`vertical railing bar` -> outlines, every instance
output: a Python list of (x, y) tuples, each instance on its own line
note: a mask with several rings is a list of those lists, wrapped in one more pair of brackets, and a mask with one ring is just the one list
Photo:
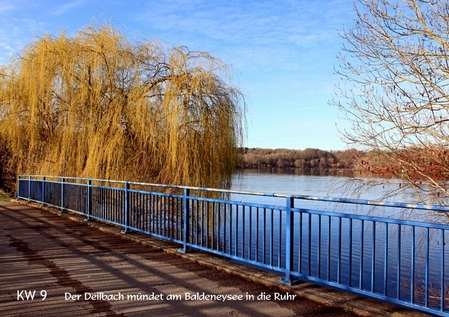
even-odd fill
[(225, 203), (223, 204), (224, 208), (224, 215), (225, 219), (224, 220), (225, 224), (224, 229), (224, 243), (227, 254), (231, 254), (232, 252), (232, 236), (231, 232), (232, 224), (232, 205), (230, 204)]
[(45, 204), (45, 188), (46, 178), (47, 177), (43, 176), (41, 182), (41, 203), (44, 204)]
[(415, 291), (415, 258), (415, 226), (412, 226), (412, 237), (411, 256), (411, 267), (410, 288), (411, 292), (410, 297), (410, 302), (414, 304), (414, 300), (415, 296), (414, 297)]
[[(114, 195), (115, 190), (111, 188), (108, 189), (109, 195), (109, 199), (107, 211), (108, 211), (108, 220), (110, 221), (114, 221), (114, 217), (113, 212), (115, 208)], [(130, 226), (134, 226), (133, 219), (134, 217), (133, 212), (133, 208), (131, 208), (131, 207), (134, 203), (133, 204), (133, 199), (134, 199), (132, 194), (131, 192), (129, 196), (130, 202), (130, 222), (129, 221)]]
[(256, 245), (255, 252), (255, 261), (258, 262), (259, 262), (259, 219), (260, 211), (258, 206), (256, 209), (256, 237), (255, 235), (256, 240), (255, 245)]
[(173, 238), (173, 236), (172, 223), (174, 210), (177, 203), (177, 198), (173, 196), (172, 195), (169, 199), (164, 219), (164, 232), (163, 236), (169, 238)]
[(170, 209), (172, 198), (170, 195), (169, 196), (165, 196), (164, 207), (162, 210), (161, 226), (162, 232), (162, 236), (165, 237), (167, 236), (167, 230), (168, 232), (167, 224), (168, 214), (170, 213)]
[[(207, 227), (206, 234), (206, 247), (209, 248), (210, 248), (209, 239), (210, 241), (210, 219), (209, 221), (210, 216), (210, 212), (209, 208), (210, 204), (209, 202), (206, 202), (206, 229)], [(212, 228), (213, 230), (213, 227)]]
[[(114, 211), (116, 207), (115, 195), (116, 191), (115, 189), (110, 188), (108, 189), (109, 193), (109, 201), (107, 211), (108, 209), (108, 220), (111, 221), (116, 221)], [(134, 194), (130, 192), (129, 198), (130, 200), (130, 226), (133, 226), (133, 208), (131, 208), (132, 205), (134, 205)]]
[(282, 234), (283, 230), (282, 229), (282, 210), (279, 210), (279, 225), (278, 230), (279, 234), (278, 253), (278, 263), (277, 265), (280, 269), (282, 266), (282, 243), (283, 245)]
[[(147, 223), (147, 229), (149, 233), (153, 233), (154, 223), (155, 206), (154, 203), (155, 199), (155, 195), (152, 193), (148, 195), (147, 200), (147, 206), (148, 212), (146, 221)], [(180, 224), (179, 225), (181, 230), (182, 230), (183, 223), (182, 214), (181, 212), (179, 220)], [(182, 232), (181, 231), (181, 235), (182, 237)], [(182, 240), (181, 236), (180, 240)]]
[(400, 300), (401, 280), (401, 252), (402, 247), (401, 240), (402, 232), (402, 228), (401, 224), (398, 224), (398, 247), (397, 254), (398, 254), (397, 261), (397, 277), (396, 284), (397, 292), (396, 299)]
[(138, 195), (140, 195), (139, 220), (139, 229), (143, 231), (144, 233), (146, 230), (146, 200), (147, 194), (142, 192)]
[(192, 208), (191, 212), (191, 216), (192, 216), (190, 220), (191, 225), (190, 229), (191, 241), (193, 245), (198, 245), (198, 234), (197, 230), (198, 216), (198, 200), (195, 199), (193, 195), (191, 196), (193, 196), (190, 203), (191, 203)]
[(312, 217), (310, 213), (308, 213), (308, 233), (307, 231), (308, 239), (308, 275), (311, 276), (311, 252), (312, 244), (311, 240), (312, 234)]
[[(198, 232), (199, 240), (198, 245), (202, 246), (203, 248), (204, 244), (204, 209), (205, 203), (206, 202), (203, 201), (199, 202), (200, 206), (200, 208), (198, 209), (199, 215), (199, 219), (201, 224), (199, 229)], [(198, 226), (197, 227), (198, 229)]]
[(384, 270), (383, 268), (384, 273), (384, 277), (383, 284), (384, 284), (383, 291), (383, 295), (386, 296), (387, 296), (387, 291), (388, 291), (387, 287), (388, 279), (388, 272), (389, 256), (388, 252), (389, 244), (388, 236), (389, 228), (389, 224), (387, 223), (385, 223), (385, 227), (384, 242), (385, 240), (384, 249)]
[[(142, 194), (142, 203), (141, 222), (141, 229), (143, 232), (147, 232), (147, 198), (148, 194), (147, 193), (143, 193), (145, 194)], [(175, 233), (177, 236), (177, 225), (175, 229)]]
[(430, 230), (427, 226), (426, 231), (426, 238), (425, 249), (426, 253), (425, 270), (425, 280), (424, 282), (425, 286), (425, 290), (424, 299), (425, 307), (429, 306), (428, 300), (429, 282), (429, 273), (430, 267), (429, 263), (430, 257), (429, 237), (430, 233)]
[(302, 272), (302, 264), (303, 250), (302, 246), (303, 240), (302, 242), (303, 234), (303, 217), (304, 213), (300, 211), (299, 216), (299, 227), (298, 238), (299, 236), (298, 245), (298, 273), (301, 274)]
[[(180, 240), (180, 224), (179, 226), (180, 220), (180, 210), (182, 206), (182, 198), (178, 197), (177, 196), (175, 203), (174, 209), (173, 209), (171, 221), (172, 233), (172, 237), (177, 240)], [(146, 215), (146, 210), (145, 213)]]
[[(100, 216), (101, 219), (104, 219), (104, 199), (104, 188), (102, 187), (99, 187), (99, 198)], [(124, 210), (124, 221), (125, 219), (125, 208)], [(101, 184), (99, 185), (101, 186)]]
[[(144, 208), (143, 223), (144, 229), (143, 229), (145, 233), (149, 232), (149, 219), (150, 221), (149, 212), (149, 198), (150, 194), (149, 192), (145, 194), (144, 203)], [(177, 217), (176, 220), (176, 229), (177, 239), (180, 240), (179, 235), (179, 226), (178, 228), (179, 221), (179, 217)]]
[(160, 218), (160, 224), (159, 222), (160, 228), (160, 233), (163, 237), (165, 234), (165, 221), (166, 217), (167, 209), (169, 209), (170, 201), (170, 196), (164, 196), (163, 201), (163, 208), (161, 209)]
[(264, 206), (263, 210), (263, 214), (262, 216), (263, 222), (263, 226), (264, 230), (262, 230), (262, 239), (263, 237), (262, 244), (262, 257), (264, 265), (266, 262), (266, 231), (265, 229), (267, 225), (266, 224), (266, 209)]
[[(108, 187), (108, 183), (104, 184), (103, 185), (103, 191), (104, 195), (103, 206), (103, 220), (108, 220), (108, 210), (110, 209), (109, 204), (109, 195), (110, 191)], [(129, 197), (128, 198), (129, 200)]]
[[(105, 184), (103, 189), (104, 191), (104, 196), (103, 213), (103, 220), (105, 220), (107, 221), (109, 217), (108, 216), (109, 204), (109, 194), (110, 192), (108, 188), (107, 188)], [(129, 195), (128, 198), (129, 200)], [(128, 220), (129, 222), (129, 219)]]
[(364, 257), (364, 221), (362, 218), (361, 223), (361, 235), (360, 242), (361, 240), (360, 249), (360, 253), (359, 272), (359, 289), (362, 290), (363, 288), (363, 277)]
[(21, 183), (22, 183), (21, 181), (20, 174), (17, 178), (17, 191), (15, 195), (15, 197), (17, 200), (20, 196), (21, 198), (21, 186), (22, 188)]
[[(128, 206), (129, 214), (129, 226), (138, 228), (137, 216), (139, 211), (138, 200), (141, 194), (137, 193), (129, 192), (128, 195), (129, 202)], [(120, 221), (120, 215), (118, 212), (120, 205), (119, 201), (117, 199), (118, 190), (114, 189), (111, 189), (111, 197), (114, 208), (110, 210), (112, 211), (111, 216), (116, 222)]]
[[(216, 250), (220, 252), (220, 248), (219, 244), (222, 239), (221, 238), (221, 216), (220, 218), (221, 210), (221, 204), (219, 203), (215, 203), (216, 211), (217, 215), (216, 216), (216, 228), (217, 234), (215, 243), (216, 245)], [(225, 225), (224, 221), (223, 224), (224, 225)], [(224, 253), (224, 248), (223, 251)]]
[(223, 240), (223, 245), (224, 251), (228, 254), (232, 254), (232, 205), (230, 204), (224, 203), (223, 206), (223, 215), (224, 217), (223, 222), (224, 220), (223, 235), (224, 239)]
[(332, 239), (331, 241), (332, 235), (332, 229), (331, 231), (332, 225), (332, 220), (331, 216), (328, 216), (328, 223), (327, 242), (327, 262), (326, 267), (327, 265), (326, 273), (326, 277), (327, 281), (330, 281), (331, 279), (331, 245)]
[(157, 234), (161, 235), (162, 231), (162, 217), (165, 207), (165, 201), (166, 197), (164, 196), (159, 196), (158, 198), (159, 202), (159, 206), (157, 214), (156, 230)]
[(196, 245), (203, 246), (203, 235), (201, 232), (202, 228), (201, 228), (203, 221), (203, 209), (202, 211), (203, 205), (203, 201), (197, 200), (196, 201), (196, 219), (195, 223), (196, 237)]
[(375, 268), (376, 252), (376, 223), (374, 220), (372, 223), (372, 246), (371, 265), (371, 292), (374, 292), (375, 286), (374, 287), (376, 276)]
[(161, 202), (159, 201), (163, 198), (161, 196), (157, 195), (155, 195), (155, 206), (153, 220), (153, 232), (157, 234), (159, 233), (159, 215), (161, 207)]
[[(150, 209), (149, 218), (149, 232), (154, 233), (154, 224), (155, 208), (155, 195), (151, 194), (149, 198)], [(182, 219), (181, 220), (182, 222)]]
[(218, 224), (216, 225), (217, 222), (216, 219), (218, 215), (218, 213), (216, 216), (217, 208), (216, 209), (217, 204), (218, 203), (214, 202), (212, 204), (212, 232), (213, 230), (212, 235), (211, 248), (214, 250), (218, 250), (218, 248), (215, 248), (215, 244), (217, 239), (218, 239), (219, 234), (218, 232), (219, 228)]
[(198, 215), (196, 228), (197, 230), (197, 245), (202, 246), (203, 246), (204, 230), (204, 225), (203, 227), (204, 221), (204, 201), (198, 201), (198, 205), (197, 214)]
[[(151, 233), (152, 215), (153, 210), (152, 207), (152, 196), (153, 196), (150, 192), (146, 197), (146, 214), (145, 218), (146, 228), (146, 232)], [(181, 221), (180, 217), (179, 219), (178, 217), (178, 221)]]
[(88, 222), (91, 218), (92, 214), (92, 180), (90, 179), (88, 179), (87, 186), (87, 215), (86, 219)]
[[(124, 193), (124, 230), (121, 232), (125, 234), (128, 233), (129, 223), (129, 206), (130, 208), (129, 199), (129, 183), (127, 182), (125, 182)], [(104, 206), (104, 201), (103, 204)]]
[(62, 177), (61, 182), (61, 200), (60, 213), (64, 213), (65, 212), (64, 207), (64, 185), (65, 179), (66, 178)]
[(203, 245), (207, 248), (209, 248), (209, 232), (210, 234), (209, 225), (209, 202), (205, 202), (205, 230), (201, 231), (203, 232), (207, 233), (206, 234), (204, 238), (205, 242), (204, 241), (205, 245)]
[[(142, 231), (141, 223), (142, 223), (141, 219), (142, 215), (142, 205), (143, 199), (142, 201), (143, 194), (140, 192), (130, 192), (130, 197), (131, 205), (135, 207), (134, 208), (130, 208), (130, 219), (131, 219), (130, 223), (131, 227), (136, 228), (137, 228)], [(114, 197), (117, 191), (115, 189), (114, 193)]]
[(249, 206), (249, 235), (248, 240), (249, 250), (248, 259), (251, 260), (252, 258), (252, 240), (253, 242), (252, 236), (253, 232), (252, 225), (252, 217), (253, 211), (252, 206)]
[[(267, 237), (265, 228), (267, 227), (266, 220), (266, 213), (267, 211), (265, 207), (263, 209), (263, 217), (262, 215), (263, 222), (263, 226), (264, 230), (262, 230), (262, 237), (263, 239), (262, 244), (263, 252), (262, 250), (262, 255), (263, 263), (265, 264), (267, 260), (266, 257), (266, 239)], [(271, 236), (271, 233), (270, 234)]]
[(162, 219), (165, 207), (165, 204), (166, 196), (160, 196), (159, 199), (159, 208), (157, 216), (157, 234), (161, 235), (162, 233)]
[(159, 206), (159, 202), (160, 196), (156, 195), (153, 195), (153, 200), (152, 225), (152, 231), (153, 233), (157, 233), (158, 228), (158, 224)]
[(157, 201), (156, 220), (156, 233), (160, 235), (162, 233), (161, 231), (161, 227), (162, 211), (164, 208), (164, 201), (165, 197), (163, 196), (157, 196)]
[(348, 249), (349, 257), (348, 266), (349, 273), (348, 271), (349, 277), (349, 287), (352, 287), (352, 268), (353, 264), (352, 261), (353, 255), (352, 257), (353, 250), (352, 246), (353, 242), (353, 222), (351, 217), (349, 220), (349, 251)]
[(158, 215), (158, 222), (157, 226), (158, 230), (158, 234), (161, 235), (163, 234), (163, 219), (165, 211), (166, 206), (167, 196), (161, 196), (160, 198), (161, 204), (160, 202), (160, 207)]
[(236, 255), (236, 249), (237, 249), (236, 245), (236, 241), (238, 237), (238, 234), (235, 234), (238, 232), (236, 222), (238, 222), (238, 205), (234, 204), (229, 204), (231, 218), (230, 227), (229, 225), (230, 237), (229, 250), (231, 255)]
[(141, 195), (139, 193), (129, 192), (128, 198), (129, 200), (129, 226), (132, 227), (137, 227), (138, 223), (138, 216), (140, 204), (140, 197)]
[(319, 213), (318, 218), (318, 239), (316, 259), (317, 267), (317, 278), (321, 279), (321, 252), (322, 234), (322, 217)]
[(236, 205), (236, 209), (235, 226), (235, 233), (234, 250), (234, 255), (237, 256), (238, 256), (238, 249), (239, 243), (238, 245), (239, 235), (239, 205)]
[(132, 195), (137, 197), (136, 201), (137, 200), (138, 202), (137, 207), (135, 211), (135, 215), (134, 217), (136, 220), (136, 222), (134, 226), (140, 229), (141, 230), (143, 229), (141, 223), (142, 225), (142, 219), (143, 199), (143, 194), (141, 193), (136, 193)]
[(31, 199), (31, 177), (29, 174), (28, 179), (28, 199)]
[(216, 237), (214, 234), (214, 241), (213, 246), (215, 246), (216, 250), (219, 251), (220, 235), (221, 234), (220, 229), (221, 224), (220, 219), (220, 207), (219, 203), (215, 202), (214, 201), (213, 207), (214, 211), (213, 216), (214, 214), (214, 220), (213, 222), (214, 226), (214, 230), (216, 233)]
[(288, 284), (292, 284), (291, 274), (292, 270), (293, 258), (293, 213), (292, 209), (294, 206), (294, 197), (286, 197), (286, 213), (285, 230), (286, 234), (285, 249), (285, 274), (284, 278), (279, 280), (280, 282)]
[(440, 270), (440, 308), (441, 312), (444, 312), (445, 304), (445, 289), (444, 291), (445, 285), (445, 269), (444, 271), (445, 265), (445, 251), (444, 253), (445, 247), (445, 230), (441, 229), (440, 228), (441, 236), (441, 244), (440, 242), (441, 247)]
[(196, 245), (202, 246), (202, 237), (203, 235), (201, 231), (202, 230), (201, 225), (202, 227), (203, 216), (202, 218), (203, 213), (202, 209), (203, 203), (203, 201), (196, 200), (197, 204), (196, 205), (196, 216), (195, 227)]
[(273, 266), (274, 262), (274, 209), (272, 208), (270, 208), (271, 214), (270, 225), (271, 229), (270, 242), (270, 266)]
[[(104, 219), (108, 220), (106, 221), (110, 220), (111, 199), (111, 189), (109, 188), (105, 188), (105, 206), (104, 211), (105, 209), (105, 215)], [(129, 221), (132, 219), (128, 218), (128, 222)], [(131, 210), (130, 205), (129, 210), (129, 211)], [(129, 195), (128, 198), (129, 200)]]
[[(341, 269), (342, 253), (342, 219), (343, 218), (339, 217), (339, 221), (338, 230), (339, 231), (338, 236), (338, 251), (337, 270), (337, 284), (340, 284), (341, 282), (341, 273), (342, 267)], [(351, 276), (350, 275), (349, 278), (349, 282), (351, 278)]]
[(190, 193), (188, 188), (184, 188), (183, 193), (183, 246), (179, 251), (184, 253), (187, 252), (188, 245), (189, 229), (189, 199)]
[(242, 205), (242, 235), (241, 241), (242, 239), (242, 245), (241, 247), (242, 253), (241, 257), (244, 258), (245, 258), (245, 241), (246, 223), (246, 210), (245, 205)]

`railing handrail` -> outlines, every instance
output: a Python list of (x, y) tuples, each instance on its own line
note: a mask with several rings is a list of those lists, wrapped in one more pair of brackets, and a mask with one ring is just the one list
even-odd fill
[(321, 201), (322, 202), (351, 204), (375, 206), (383, 207), (402, 208), (432, 211), (445, 213), (449, 213), (449, 206), (415, 203), (411, 203), (391, 201), (387, 201), (369, 200), (337, 197), (317, 196), (296, 194), (272, 193), (226, 189), (188, 186), (153, 183), (126, 181), (102, 179), (61, 176), (35, 175), (19, 175), (18, 179), (33, 178), (40, 178), (48, 180), (47, 178), (67, 179), (91, 181), (111, 183), (118, 183), (123, 184), (156, 187), (163, 188), (197, 190), (197, 191), (223, 193), (229, 194), (248, 195), (263, 197), (288, 198), (303, 200)]

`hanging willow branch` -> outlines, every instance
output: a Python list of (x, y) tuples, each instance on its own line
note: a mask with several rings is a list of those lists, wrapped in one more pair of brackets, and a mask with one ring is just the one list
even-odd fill
[(45, 36), (25, 47), (22, 58), (14, 61), (0, 73), (1, 83), (0, 132), (10, 148), (19, 173), (46, 174), (146, 181), (216, 187), (228, 185), (236, 160), (238, 147), (243, 139), (245, 106), (243, 95), (231, 82), (226, 65), (204, 52), (190, 51), (184, 47), (168, 48), (157, 42), (132, 43), (114, 29), (108, 26), (87, 28), (72, 38), (67, 38), (64, 33), (58, 38)]

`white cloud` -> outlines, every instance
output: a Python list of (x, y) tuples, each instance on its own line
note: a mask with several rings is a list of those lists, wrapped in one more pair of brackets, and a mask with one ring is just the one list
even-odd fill
[(304, 52), (311, 52), (325, 50), (331, 45), (336, 43), (340, 40), (336, 31), (341, 27), (341, 22), (347, 17), (352, 8), (341, 4), (342, 0), (328, 1), (250, 1), (183, 1), (160, 0), (156, 2), (150, 1), (146, 7), (142, 7), (141, 12), (138, 17), (146, 26), (162, 33), (162, 37), (166, 36), (170, 37), (167, 41), (174, 45), (188, 45), (189, 39), (194, 39), (195, 43), (206, 43), (207, 47), (199, 47), (199, 49), (211, 50), (232, 57), (233, 61), (241, 67), (252, 67), (256, 61), (263, 67), (274, 67), (289, 69), (297, 66), (298, 61), (305, 59)]
[(7, 12), (8, 12), (14, 9), (15, 7), (13, 5), (2, 3), (0, 3), (0, 12), (1, 14)]
[(58, 6), (50, 12), (52, 13), (50, 14), (57, 15), (62, 15), (75, 8), (78, 7), (83, 4), (84, 1), (78, 0), (79, 1), (74, 1), (67, 3), (63, 5)]

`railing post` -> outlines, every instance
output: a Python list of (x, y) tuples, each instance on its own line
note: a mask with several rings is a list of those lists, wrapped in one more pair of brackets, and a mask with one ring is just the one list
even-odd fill
[(87, 217), (85, 220), (85, 221), (89, 221), (91, 219), (92, 211), (92, 180), (90, 179), (88, 179), (87, 190)]
[(190, 192), (188, 188), (184, 188), (183, 199), (183, 247), (178, 250), (179, 252), (184, 253), (188, 252), (188, 248), (187, 243), (188, 245), (189, 229), (189, 200), (188, 198), (190, 194)]
[(60, 213), (65, 213), (64, 204), (64, 185), (65, 179), (66, 178), (62, 177), (61, 182), (61, 200)]
[(127, 182), (125, 182), (124, 195), (124, 229), (121, 234), (125, 234), (129, 232), (129, 189), (129, 183)]
[(27, 197), (29, 201), (31, 197), (31, 175), (29, 175), (28, 178), (28, 193)]
[(15, 194), (15, 198), (18, 199), (19, 199), (20, 195), (20, 175), (18, 175), (17, 178), (17, 192)]
[(45, 183), (46, 177), (44, 176), (42, 177), (41, 186), (42, 186), (41, 189), (41, 205), (43, 205), (45, 200)]
[(294, 197), (286, 197), (286, 223), (285, 228), (286, 232), (285, 251), (285, 277), (280, 279), (279, 282), (285, 284), (292, 285), (297, 282), (292, 280), (291, 276), (291, 272), (293, 264), (293, 233), (294, 219), (292, 209), (294, 206)]

